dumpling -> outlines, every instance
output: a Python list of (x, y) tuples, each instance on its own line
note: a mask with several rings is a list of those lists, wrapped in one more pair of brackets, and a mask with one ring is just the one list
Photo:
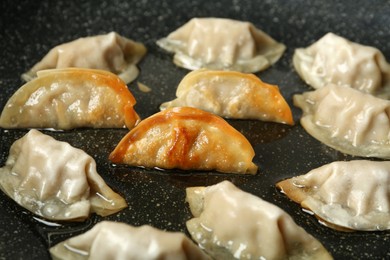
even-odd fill
[(308, 209), (327, 223), (330, 223), (329, 227), (341, 227), (349, 229), (366, 231), (385, 230), (390, 229), (390, 162), (386, 161), (379, 161), (358, 160), (346, 162), (341, 161), (328, 164), (313, 170), (306, 174), (279, 182), (277, 185), (289, 198), (298, 203), (303, 207)]
[(104, 221), (97, 224), (90, 230), (82, 234), (66, 240), (50, 248), (50, 253), (53, 259), (59, 260), (72, 259), (162, 259), (195, 260), (211, 259), (207, 255), (182, 233), (178, 232), (171, 232), (163, 231), (147, 225), (136, 227), (122, 223), (116, 222)]
[(35, 214), (50, 220), (84, 221), (92, 212), (102, 216), (113, 214), (128, 206), (126, 201), (109, 187), (96, 171), (96, 164), (93, 158), (81, 150), (73, 147), (65, 142), (58, 141), (51, 137), (33, 129), (24, 136), (13, 143), (10, 149), (8, 158), (4, 167), (0, 168), (0, 187), (3, 192), (23, 207)]
[(333, 259), (321, 243), (296, 224), (288, 214), (276, 206), (241, 190), (228, 181), (224, 181), (218, 184), (207, 187), (194, 187), (186, 189), (187, 199), (194, 218), (187, 221), (187, 228), (193, 240), (210, 255), (216, 259)]
[(174, 58), (174, 63), (178, 66), (191, 70), (202, 68), (221, 70), (233, 70), (251, 73), (257, 72), (267, 68), (276, 62), (281, 57), (285, 50), (285, 46), (277, 42), (265, 33), (257, 28), (251, 23), (228, 19), (216, 18), (193, 18), (184, 25), (168, 35), (168, 36), (157, 41), (157, 44), (166, 51), (175, 53)]
[(252, 74), (247, 74), (231, 71), (214, 71), (201, 69), (187, 74), (180, 83), (176, 92), (177, 99), (162, 104), (160, 109), (165, 109), (169, 107), (177, 107), (184, 106), (195, 107), (227, 118), (246, 119), (256, 119), (266, 121), (271, 121), (293, 125), (293, 120), (291, 110), (289, 106), (281, 94), (277, 86), (264, 83), (259, 78)]
[(153, 115), (142, 121), (124, 137), (110, 155), (109, 159), (114, 163), (127, 164), (133, 166), (141, 166), (149, 168), (156, 167), (166, 169), (199, 170), (214, 170), (227, 173), (249, 173), (253, 174), (257, 172), (257, 167), (252, 161), (255, 154), (251, 145), (245, 137), (221, 118), (212, 114), (195, 108), (185, 107), (176, 107), (167, 109)]
[(100, 70), (68, 68), (69, 69), (59, 69), (40, 71), (37, 78), (20, 87), (8, 101), (3, 110), (0, 119), (0, 127), (7, 128), (41, 128), (70, 129), (83, 127), (104, 128), (120, 128), (125, 127), (132, 128), (139, 122), (139, 117), (133, 107), (137, 102), (122, 80), (112, 73)]
[(308, 133), (323, 143), (331, 147), (344, 153), (359, 156), (367, 157), (390, 158), (390, 101), (384, 100), (348, 87), (342, 87), (334, 85), (330, 85), (317, 90), (293, 96), (294, 104), (303, 110), (303, 114), (300, 120), (301, 124)]
[(36, 64), (27, 72), (22, 75), (23, 80), (28, 81), (36, 77), (37, 72), (41, 70), (60, 68), (67, 68), (72, 67), (96, 69), (109, 71), (119, 76), (126, 84), (134, 80), (138, 76), (139, 71), (136, 65), (144, 56), (147, 50), (142, 43), (136, 42), (121, 36), (114, 32), (111, 32), (107, 34), (82, 38), (66, 43), (57, 46), (50, 50), (42, 60)]
[(308, 84), (317, 89), (325, 86), (331, 83), (342, 86), (347, 86), (368, 93), (387, 98), (390, 98), (390, 65), (386, 60), (383, 54), (376, 48), (358, 44), (336, 35), (332, 33), (328, 33), (309, 47), (296, 49), (293, 58), (293, 63), (296, 70), (303, 80)]

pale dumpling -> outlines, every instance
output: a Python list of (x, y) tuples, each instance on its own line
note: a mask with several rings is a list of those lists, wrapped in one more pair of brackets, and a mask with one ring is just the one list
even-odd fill
[(211, 259), (187, 237), (183, 233), (163, 231), (148, 225), (144, 225), (139, 227), (135, 227), (124, 223), (104, 221), (97, 224), (90, 230), (80, 235), (68, 239), (50, 248), (50, 253), (53, 259), (58, 260), (77, 259), (75, 260), (90, 259), (109, 259), (113, 260), (126, 259), (132, 259), (191, 260)]
[(166, 51), (175, 53), (174, 58), (174, 63), (178, 66), (191, 70), (202, 68), (221, 70), (232, 70), (251, 73), (257, 72), (267, 68), (276, 62), (281, 57), (285, 50), (285, 46), (277, 42), (264, 32), (256, 28), (252, 23), (220, 18), (194, 18), (170, 34), (165, 38), (160, 39), (157, 44)]
[(102, 216), (111, 215), (127, 207), (126, 201), (109, 187), (96, 171), (96, 164), (94, 159), (83, 151), (73, 147), (65, 142), (58, 141), (51, 137), (33, 129), (24, 136), (13, 143), (10, 149), (8, 158), (5, 164), (0, 170), (0, 189), (20, 205), (35, 214), (49, 220), (83, 221), (92, 213), (96, 213)]
[(264, 121), (271, 121), (293, 125), (293, 121), (291, 109), (281, 94), (277, 86), (264, 83), (259, 78), (252, 74), (248, 74), (232, 71), (216, 71), (201, 69), (189, 73), (183, 78), (178, 87), (176, 93), (177, 99), (161, 104), (160, 109), (165, 109), (169, 107), (177, 107), (184, 106), (195, 107), (227, 118), (244, 119), (256, 119)]
[(301, 206), (310, 210), (322, 220), (331, 224), (330, 227), (341, 227), (349, 229), (366, 231), (385, 230), (390, 229), (390, 162), (386, 161), (379, 161), (357, 160), (348, 162), (342, 161), (334, 162), (315, 169), (306, 174), (279, 182), (277, 185), (289, 198), (296, 202), (301, 204)]
[(296, 49), (293, 58), (293, 63), (296, 70), (303, 80), (308, 84), (317, 89), (325, 86), (331, 83), (341, 86), (347, 86), (371, 94), (386, 98), (390, 98), (390, 66), (381, 52), (376, 48), (355, 43), (332, 33), (328, 33), (309, 47)]
[(0, 118), (0, 127), (5, 128), (49, 128), (66, 130), (69, 129), (85, 127), (98, 128), (132, 128), (138, 123), (140, 119), (133, 107), (137, 102), (122, 80), (108, 71), (74, 68), (39, 71), (38, 77), (19, 88), (8, 101), (3, 109)]
[(67, 68), (72, 67), (96, 69), (109, 71), (119, 76), (126, 84), (134, 80), (138, 76), (139, 71), (136, 65), (144, 56), (147, 50), (143, 44), (124, 37), (114, 32), (111, 32), (107, 34), (80, 38), (76, 40), (56, 46), (47, 53), (41, 61), (37, 63), (27, 72), (22, 75), (23, 80), (29, 81), (38, 75), (35, 74), (41, 70), (60, 68)]
[(255, 174), (258, 168), (252, 161), (255, 154), (254, 150), (249, 142), (240, 132), (235, 129), (224, 120), (218, 116), (199, 109), (188, 107), (177, 107), (166, 109), (147, 118), (142, 121), (125, 136), (110, 155), (109, 159), (114, 163), (153, 168), (209, 171), (214, 170), (227, 173), (246, 173)]
[(302, 109), (303, 114), (300, 120), (301, 124), (308, 133), (323, 143), (335, 149), (344, 153), (359, 156), (367, 157), (390, 158), (390, 101), (379, 98), (373, 96), (348, 87), (342, 87), (334, 85), (329, 85), (317, 90), (293, 96), (294, 104)]
[(239, 189), (230, 182), (224, 181), (218, 184), (207, 187), (197, 187), (187, 188), (186, 193), (190, 209), (194, 217), (186, 222), (187, 228), (192, 238), (210, 255), (215, 259), (333, 259), (322, 244), (295, 223), (293, 219), (285, 212), (276, 206)]

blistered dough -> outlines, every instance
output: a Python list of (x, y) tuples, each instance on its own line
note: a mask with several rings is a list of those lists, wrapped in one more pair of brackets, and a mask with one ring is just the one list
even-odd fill
[(316, 42), (306, 48), (300, 48), (296, 49), (293, 57), (293, 63), (295, 68), (298, 73), (306, 83), (317, 89), (325, 86), (329, 84), (335, 84), (341, 86), (348, 86), (366, 93), (372, 94), (386, 98), (390, 98), (390, 66), (381, 52), (376, 48), (355, 43), (332, 33), (328, 33)]
[(41, 61), (36, 64), (27, 72), (22, 75), (23, 80), (29, 81), (38, 75), (35, 74), (41, 70), (60, 68), (67, 68), (72, 67), (96, 69), (109, 71), (117, 75), (126, 83), (133, 81), (138, 75), (139, 71), (136, 65), (143, 57), (146, 53), (146, 49), (143, 44), (124, 37), (114, 32), (111, 32), (107, 34), (80, 38), (76, 40), (56, 46), (47, 53)]
[(367, 157), (390, 158), (390, 101), (372, 96), (348, 87), (342, 87), (334, 85), (329, 85), (317, 90), (293, 96), (294, 104), (302, 109), (303, 113), (300, 121), (305, 130), (311, 135), (323, 143), (341, 152), (353, 155)]
[(53, 259), (57, 260), (76, 259), (74, 260), (91, 259), (109, 259), (113, 260), (126, 259), (156, 259), (167, 260), (171, 259), (180, 260), (202, 260), (210, 258), (188, 238), (183, 233), (175, 232), (169, 232), (160, 230), (147, 225), (136, 227), (122, 223), (116, 222), (104, 221), (97, 224), (90, 230), (80, 235), (68, 239), (50, 248), (50, 253)]
[(171, 101), (162, 104), (159, 109), (165, 109), (169, 107), (177, 107), (184, 106), (195, 107), (227, 118), (246, 119), (256, 119), (264, 121), (271, 121), (288, 124), (293, 124), (291, 109), (281, 94), (277, 86), (262, 82), (259, 78), (254, 75), (231, 71), (215, 71), (203, 69), (191, 72), (184, 77), (177, 88), (176, 94), (177, 98)]
[(258, 29), (252, 23), (220, 18), (194, 18), (164, 38), (160, 39), (157, 43), (161, 48), (174, 53), (174, 63), (181, 67), (192, 70), (203, 68), (222, 70), (233, 70), (251, 73), (257, 72), (266, 69), (277, 61), (281, 57), (285, 50), (285, 46), (277, 42), (264, 32)]
[(326, 223), (331, 223), (330, 227), (339, 227), (356, 230), (361, 230), (365, 231), (386, 230), (390, 229), (390, 162), (384, 161), (385, 162), (362, 160), (356, 160), (347, 162), (341, 161), (328, 164), (313, 170), (304, 175), (294, 177), (280, 182), (276, 185), (290, 198), (311, 211)]
[(73, 147), (67, 143), (59, 141), (36, 130), (30, 130), (27, 134), (13, 143), (10, 149), (8, 158), (5, 164), (0, 170), (0, 189), (20, 205), (35, 214), (49, 220), (64, 220), (68, 221), (75, 220), (79, 221), (84, 220), (92, 213), (96, 213), (102, 216), (113, 214), (125, 208), (127, 204), (123, 198), (109, 187), (96, 171), (96, 164), (94, 159), (83, 151)]
[(41, 128), (70, 129), (83, 127), (100, 128), (121, 128), (125, 127), (132, 128), (137, 124), (140, 118), (133, 108), (136, 102), (136, 100), (122, 80), (112, 73), (100, 70), (83, 69), (75, 68), (69, 68), (65, 69), (59, 69), (40, 71), (38, 77), (19, 88), (7, 102), (0, 116), (0, 127), (5, 128)]
[(228, 181), (224, 181), (218, 184), (207, 187), (194, 187), (186, 189), (187, 199), (193, 216), (186, 224), (190, 235), (206, 252), (216, 259), (333, 259), (321, 243), (296, 224), (288, 214), (276, 206), (241, 190)]
[(253, 174), (257, 172), (257, 167), (252, 161), (255, 153), (249, 141), (238, 131), (231, 126), (224, 120), (218, 116), (195, 108), (185, 107), (174, 107), (157, 113), (142, 121), (121, 140), (109, 157), (113, 163), (125, 164), (133, 166), (141, 166), (149, 168), (156, 167), (166, 169), (199, 170), (207, 171), (212, 170), (228, 173), (249, 173)]

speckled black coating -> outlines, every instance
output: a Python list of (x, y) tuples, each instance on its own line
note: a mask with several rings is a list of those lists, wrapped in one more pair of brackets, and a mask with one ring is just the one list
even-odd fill
[[(19, 76), (38, 61), (54, 46), (81, 37), (115, 31), (124, 36), (144, 43), (148, 49), (148, 54), (140, 64), (141, 73), (137, 80), (153, 89), (149, 94), (139, 91), (135, 82), (128, 85), (137, 100), (136, 111), (144, 118), (157, 112), (161, 103), (174, 98), (177, 84), (188, 71), (177, 67), (172, 62), (172, 56), (159, 48), (154, 42), (179, 27), (193, 17), (224, 17), (249, 21), (287, 46), (287, 50), (279, 62), (267, 70), (257, 74), (263, 81), (279, 85), (281, 91), (291, 106), (292, 94), (310, 90), (294, 71), (291, 61), (294, 48), (306, 47), (330, 31), (356, 42), (378, 47), (390, 61), (390, 3), (386, 0), (378, 1), (350, 0), (346, 1), (298, 0), (293, 1), (273, 0), (258, 1), (252, 0), (195, 1), (143, 0), (135, 1), (105, 0), (75, 1), (3, 0), (0, 4), (0, 108), (4, 107), (6, 100), (23, 84)], [(128, 131), (123, 129), (111, 130), (82, 129), (63, 132), (44, 132), (60, 140), (64, 140), (84, 150), (97, 160), (98, 171), (108, 184), (125, 197), (130, 207), (105, 219), (121, 221), (135, 225), (150, 224), (158, 228), (185, 232), (185, 221), (191, 217), (185, 201), (185, 187), (199, 185), (211, 185), (228, 178), (239, 187), (279, 206), (292, 215), (296, 222), (321, 241), (336, 259), (390, 259), (390, 231), (345, 233), (332, 230), (318, 223), (314, 217), (303, 212), (301, 208), (276, 190), (275, 183), (281, 179), (305, 173), (314, 168), (336, 160), (349, 160), (358, 158), (344, 155), (320, 143), (307, 134), (299, 124), (300, 110), (293, 108), (296, 125), (291, 127), (279, 124), (242, 120), (229, 120), (229, 122), (246, 136), (255, 148), (256, 154), (254, 162), (259, 165), (260, 171), (256, 176), (228, 175), (213, 173), (186, 173), (175, 171), (161, 171), (110, 165), (107, 158), (118, 142)], [(85, 231), (104, 218), (93, 215), (87, 222), (52, 226), (42, 223), (38, 219), (0, 192), (0, 259), (50, 259), (48, 248), (62, 240)], [(2, 166), (7, 158), (9, 146), (28, 130), (0, 130), (0, 160)]]

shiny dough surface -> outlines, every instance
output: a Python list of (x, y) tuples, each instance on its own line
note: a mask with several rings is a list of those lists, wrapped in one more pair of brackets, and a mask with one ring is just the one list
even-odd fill
[(355, 230), (370, 231), (390, 229), (390, 162), (384, 161), (355, 160), (353, 161), (337, 161), (312, 170), (306, 174), (288, 179), (280, 182), (277, 185), (287, 196), (304, 207), (310, 210), (326, 223), (330, 223), (330, 227), (340, 227)]
[(390, 158), (390, 101), (372, 96), (348, 87), (342, 87), (334, 85), (329, 85), (320, 89), (293, 96), (294, 104), (302, 109), (303, 114), (300, 120), (302, 126), (308, 133), (323, 143), (341, 152), (348, 154), (367, 157)]
[(94, 159), (83, 151), (73, 147), (65, 142), (58, 141), (51, 137), (33, 129), (24, 136), (13, 143), (10, 149), (8, 158), (5, 164), (0, 170), (0, 189), (15, 201), (22, 206), (37, 215), (50, 220), (83, 221), (93, 212), (105, 217), (127, 207), (126, 201), (109, 187), (96, 171), (96, 163)]
[(183, 233), (163, 231), (148, 225), (136, 227), (124, 223), (108, 221), (102, 221), (94, 226), (92, 229), (80, 235), (68, 239), (50, 248), (50, 253), (53, 259), (59, 260), (74, 259), (78, 260), (89, 259), (157, 259), (200, 260), (211, 259), (187, 237)]
[(276, 206), (241, 190), (228, 181), (224, 181), (215, 185), (206, 187), (191, 187), (186, 190), (187, 198), (193, 217), (187, 223), (187, 228), (193, 239), (212, 256), (216, 259), (333, 259), (321, 243), (296, 224), (288, 214)]
[(264, 70), (279, 60), (286, 48), (283, 44), (277, 42), (268, 35), (250, 23), (236, 20), (210, 17), (211, 18), (194, 18), (164, 38), (157, 41), (158, 46), (168, 51), (175, 53), (174, 58), (174, 63), (179, 66), (192, 70), (203, 68), (222, 70), (232, 70), (252, 73)]

